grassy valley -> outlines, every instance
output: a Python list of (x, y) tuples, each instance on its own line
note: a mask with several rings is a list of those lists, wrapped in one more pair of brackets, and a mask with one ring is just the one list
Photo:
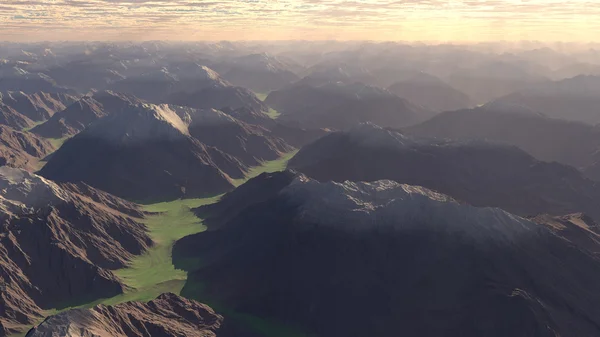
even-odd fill
[[(101, 299), (81, 305), (75, 307), (91, 307), (98, 304), (112, 305), (129, 301), (149, 301), (166, 292), (180, 294), (187, 278), (187, 271), (175, 268), (172, 259), (172, 248), (174, 243), (185, 236), (201, 232), (207, 229), (202, 222), (190, 209), (215, 202), (221, 197), (221, 195), (208, 198), (179, 200), (143, 205), (144, 211), (156, 213), (148, 217), (146, 221), (151, 236), (156, 244), (146, 253), (132, 260), (130, 267), (115, 271), (129, 289), (123, 294), (111, 298)], [(267, 336), (279, 336), (300, 337), (304, 335), (286, 327), (254, 316), (235, 312), (216, 306), (220, 311), (233, 317), (241, 324), (247, 325), (254, 330)], [(294, 151), (284, 155), (277, 160), (266, 162), (261, 166), (252, 168), (244, 179), (235, 180), (234, 185), (239, 186), (249, 179), (266, 172), (273, 172), (285, 169), (287, 163), (298, 151)], [(46, 313), (50, 315), (74, 307), (65, 305), (64, 308), (50, 310)]]

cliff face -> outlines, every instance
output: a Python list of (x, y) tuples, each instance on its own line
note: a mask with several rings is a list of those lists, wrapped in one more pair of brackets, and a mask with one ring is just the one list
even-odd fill
[(125, 267), (134, 255), (142, 254), (152, 243), (141, 220), (145, 216), (136, 205), (114, 197), (83, 184), (57, 184), (23, 170), (1, 167), (0, 172), (0, 208), (3, 212), (0, 216), (0, 281), (4, 289), (0, 306), (0, 322), (5, 333), (17, 331), (25, 324), (32, 324), (42, 310), (116, 295), (123, 292), (123, 286), (111, 270)]

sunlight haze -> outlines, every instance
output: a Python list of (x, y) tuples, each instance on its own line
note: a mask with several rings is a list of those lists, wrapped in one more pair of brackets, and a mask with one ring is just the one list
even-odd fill
[(585, 0), (560, 1), (556, 0), (397, 0), (393, 1), (373, 0), (183, 0), (162, 1), (142, 0), (2, 0), (0, 4), (0, 40), (16, 41), (65, 40), (278, 40), (296, 39), (317, 40), (332, 39), (351, 40), (456, 41), (460, 42), (537, 40), (542, 41), (588, 42), (600, 40), (597, 32), (600, 28), (600, 2)]

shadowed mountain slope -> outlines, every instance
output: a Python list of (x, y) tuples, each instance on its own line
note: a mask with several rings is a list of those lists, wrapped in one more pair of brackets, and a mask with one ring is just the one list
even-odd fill
[(591, 336), (599, 334), (598, 290), (599, 262), (586, 251), (546, 227), (495, 208), (479, 208), (459, 203), (447, 196), (419, 187), (384, 180), (373, 182), (320, 183), (301, 175), (286, 172), (261, 175), (225, 196), (218, 204), (197, 210), (202, 215), (208, 217), (209, 230), (178, 241), (174, 249), (175, 258), (201, 258), (203, 266), (191, 273), (183, 292), (213, 299), (229, 307), (263, 317), (270, 317), (295, 324), (314, 336), (492, 336), (551, 337), (570, 334)]

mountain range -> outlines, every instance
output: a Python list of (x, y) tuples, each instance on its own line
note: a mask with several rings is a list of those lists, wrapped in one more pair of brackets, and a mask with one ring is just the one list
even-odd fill
[(415, 105), (383, 89), (358, 83), (349, 84), (329, 82), (319, 86), (312, 86), (299, 83), (277, 91), (271, 92), (264, 102), (282, 114), (279, 118), (282, 122), (306, 128), (323, 128), (346, 129), (360, 122), (371, 122), (394, 127), (401, 127), (411, 125), (423, 121), (435, 114), (424, 108)]
[(596, 219), (600, 219), (596, 205), (600, 199), (600, 184), (587, 179), (574, 168), (561, 164), (544, 162), (537, 160), (525, 152), (515, 147), (478, 141), (464, 142), (424, 139), (418, 139), (370, 124), (365, 124), (346, 132), (332, 133), (302, 148), (296, 156), (290, 160), (288, 166), (321, 181), (373, 181), (389, 179), (402, 183), (426, 187), (480, 207), (498, 207), (513, 213), (525, 216), (547, 213), (557, 215), (579, 212), (584, 212)]
[(579, 75), (575, 77), (553, 82), (545, 83), (521, 90), (512, 93), (496, 100), (501, 103), (517, 105), (541, 112), (550, 117), (583, 122), (595, 125), (600, 123), (600, 109), (598, 108), (600, 104), (600, 76)]
[(536, 111), (521, 106), (498, 102), (494, 102), (479, 108), (445, 112), (441, 113), (427, 121), (404, 130), (407, 133), (418, 136), (431, 137), (459, 140), (483, 140), (512, 145), (519, 147), (538, 159), (549, 162), (557, 162), (575, 167), (583, 172), (588, 177), (595, 180), (600, 179), (600, 173), (597, 154), (600, 147), (600, 131), (597, 127), (585, 123), (552, 118)]
[[(197, 258), (204, 261), (199, 269), (191, 271), (183, 294), (211, 299), (229, 307), (288, 322), (307, 334), (323, 336), (381, 336), (400, 335), (409, 331), (411, 335), (426, 336), (454, 335), (467, 336), (555, 336), (559, 334), (598, 335), (597, 283), (590, 281), (598, 271), (598, 261), (576, 242), (567, 240), (545, 225), (513, 215), (497, 208), (479, 208), (457, 202), (450, 197), (424, 188), (385, 180), (366, 182), (321, 183), (290, 171), (281, 173), (263, 174), (223, 197), (219, 203), (197, 209), (198, 214), (206, 218), (209, 231), (189, 236), (177, 242), (174, 249), (175, 260)], [(201, 292), (192, 291), (202, 284)], [(553, 225), (560, 221), (550, 218)]]
[(125, 267), (134, 255), (143, 254), (153, 243), (142, 221), (145, 216), (138, 206), (84, 184), (58, 184), (26, 171), (2, 166), (0, 170), (0, 200), (2, 232), (0, 236), (0, 281), (2, 288), (0, 299), (0, 320), (3, 334), (17, 332), (25, 326), (36, 322), (42, 315), (44, 310), (66, 306), (82, 301), (114, 296), (124, 291), (123, 283), (110, 271)]

